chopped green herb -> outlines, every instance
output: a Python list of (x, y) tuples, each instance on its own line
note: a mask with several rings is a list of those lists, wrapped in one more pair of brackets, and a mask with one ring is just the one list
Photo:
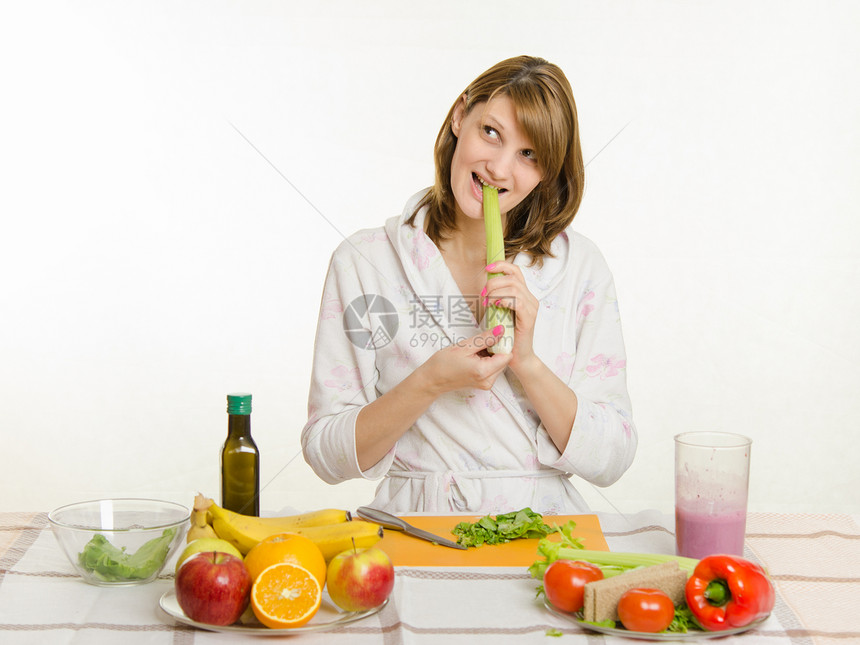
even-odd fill
[(545, 524), (541, 515), (534, 512), (529, 508), (525, 508), (518, 511), (505, 514), (500, 514), (493, 517), (489, 515), (483, 517), (473, 523), (461, 522), (454, 527), (452, 533), (458, 537), (457, 541), (460, 545), (477, 547), (485, 544), (496, 544), (505, 543), (517, 538), (543, 538), (553, 531), (552, 527)]
[(555, 637), (560, 637), (564, 635), (564, 632), (558, 629), (554, 628), (550, 628), (546, 630), (546, 636)]
[(133, 554), (125, 553), (125, 547), (118, 548), (108, 541), (104, 535), (96, 534), (87, 544), (78, 557), (80, 566), (103, 581), (116, 582), (148, 578), (160, 568), (166, 557), (177, 529), (173, 528), (164, 530), (162, 535), (145, 543)]
[[(588, 621), (582, 620), (581, 622), (593, 625), (600, 627), (611, 628), (617, 628), (616, 621), (611, 619), (607, 619), (602, 621)], [(620, 625), (620, 623), (617, 624)]]
[(692, 612), (688, 607), (685, 602), (681, 602), (681, 604), (675, 608), (675, 613), (672, 623), (666, 628), (665, 632), (686, 633), (690, 630), (700, 631), (701, 627), (696, 622)]

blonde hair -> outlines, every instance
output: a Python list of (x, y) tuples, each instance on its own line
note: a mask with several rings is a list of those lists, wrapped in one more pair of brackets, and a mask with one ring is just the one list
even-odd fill
[(514, 104), (518, 122), (533, 143), (542, 173), (540, 184), (519, 204), (507, 213), (505, 237), (506, 256), (511, 257), (520, 252), (530, 254), (533, 263), (541, 264), (543, 256), (551, 255), (550, 244), (572, 221), (581, 203), (584, 187), (584, 170), (575, 102), (569, 82), (559, 67), (539, 57), (517, 56), (500, 62), (482, 74), (469, 85), (450, 110), (438, 134), (434, 148), (435, 170), (435, 183), (421, 201), (409, 221), (412, 225), (418, 209), (428, 206), (426, 233), (437, 244), (455, 229), (455, 202), (451, 186), (451, 164), (457, 140), (452, 131), (452, 121), (456, 105), (465, 98), (464, 117), (477, 105), (485, 103), (500, 95), (508, 97)]

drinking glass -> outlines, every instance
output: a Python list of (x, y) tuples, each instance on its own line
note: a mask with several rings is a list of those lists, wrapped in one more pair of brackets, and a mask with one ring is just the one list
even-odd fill
[(696, 558), (719, 553), (724, 554), (743, 555), (747, 507), (751, 439), (739, 434), (707, 431), (682, 433), (675, 436), (675, 515), (676, 547), (679, 555)]

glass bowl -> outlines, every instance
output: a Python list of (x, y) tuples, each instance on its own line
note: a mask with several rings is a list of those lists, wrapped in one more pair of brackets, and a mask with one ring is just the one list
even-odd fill
[(158, 500), (125, 498), (87, 501), (59, 507), (49, 513), (48, 518), (55, 537), (74, 568), (87, 583), (103, 586), (124, 586), (148, 583), (157, 577), (170, 557), (182, 542), (189, 525), (190, 510), (179, 504)]

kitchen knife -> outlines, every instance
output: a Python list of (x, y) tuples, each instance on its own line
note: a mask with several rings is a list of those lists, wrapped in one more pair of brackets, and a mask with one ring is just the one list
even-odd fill
[(406, 534), (437, 544), (452, 548), (461, 549), (465, 550), (467, 547), (419, 528), (413, 526), (402, 519), (386, 512), (368, 507), (363, 506), (356, 510), (357, 515), (363, 519), (379, 524), (386, 529), (402, 531)]

